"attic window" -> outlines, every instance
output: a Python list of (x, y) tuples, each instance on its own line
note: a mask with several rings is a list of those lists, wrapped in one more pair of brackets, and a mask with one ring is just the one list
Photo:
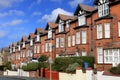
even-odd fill
[(109, 15), (109, 4), (108, 0), (100, 0), (100, 3), (98, 5), (98, 15), (99, 17), (103, 17)]
[(18, 45), (18, 49), (20, 52), (20, 45)]
[(59, 32), (64, 32), (64, 23), (61, 19), (59, 22)]
[(52, 29), (48, 31), (48, 39), (52, 38)]
[(21, 47), (25, 48), (25, 42), (23, 42), (23, 46)]
[(30, 46), (34, 45), (33, 44), (33, 40), (31, 38), (30, 40)]
[(82, 16), (78, 16), (78, 26), (81, 26), (86, 24), (86, 16), (84, 15), (80, 15)]
[(40, 41), (40, 34), (37, 34), (37, 41)]
[(69, 28), (70, 26), (70, 20), (66, 21), (66, 27)]

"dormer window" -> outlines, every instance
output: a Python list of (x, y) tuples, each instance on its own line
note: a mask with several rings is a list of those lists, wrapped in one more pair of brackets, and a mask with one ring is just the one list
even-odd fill
[(12, 53), (12, 49), (10, 47), (10, 53)]
[(51, 39), (52, 37), (52, 30), (51, 28), (48, 32), (48, 39)]
[(40, 41), (40, 34), (37, 34), (37, 41), (36, 39), (37, 42)]
[(70, 26), (70, 20), (66, 21), (66, 27), (69, 28)]
[(13, 47), (13, 52), (15, 52), (15, 47)]
[(18, 45), (18, 51), (20, 51), (20, 45)]
[(86, 24), (86, 16), (84, 11), (79, 11), (78, 18), (78, 26), (82, 26)]
[(59, 22), (59, 32), (64, 32), (64, 23), (61, 19)]
[(100, 0), (98, 6), (98, 15), (99, 17), (103, 17), (109, 15), (109, 1), (107, 0)]
[(34, 40), (30, 39), (30, 46), (33, 46), (33, 41)]
[(21, 47), (25, 48), (25, 42), (23, 42), (23, 46)]

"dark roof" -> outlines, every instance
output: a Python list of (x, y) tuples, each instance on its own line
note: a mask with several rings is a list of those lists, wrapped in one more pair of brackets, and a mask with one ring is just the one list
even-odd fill
[(76, 18), (76, 16), (65, 15), (63, 14), (58, 14), (58, 16), (56, 20), (56, 23), (58, 23), (59, 19), (64, 20), (62, 21), (72, 20)]
[(48, 22), (46, 26), (45, 30), (48, 30), (48, 27), (55, 28), (59, 25), (53, 22)]
[(33, 39), (37, 36), (33, 33), (30, 33), (28, 39), (32, 38)]
[(42, 28), (36, 28), (35, 33), (35, 34), (39, 33), (43, 33), (45, 30)]
[(83, 10), (87, 12), (91, 12), (97, 9), (97, 7), (95, 6), (90, 6), (83, 4), (78, 4), (78, 5), (75, 11), (74, 15), (78, 15), (79, 11), (79, 10)]

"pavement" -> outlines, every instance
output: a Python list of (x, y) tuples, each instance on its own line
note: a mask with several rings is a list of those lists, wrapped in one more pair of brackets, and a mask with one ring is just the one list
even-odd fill
[(35, 78), (25, 77), (13, 76), (0, 76), (0, 80), (47, 80), (44, 78)]

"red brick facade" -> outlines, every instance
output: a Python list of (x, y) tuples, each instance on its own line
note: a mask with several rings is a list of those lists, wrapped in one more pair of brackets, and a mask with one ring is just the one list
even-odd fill
[[(17, 55), (22, 53), (20, 52), (24, 52), (25, 55), (27, 55), (28, 52), (27, 51), (32, 49), (32, 54), (34, 55), (30, 57), (34, 58), (38, 58), (42, 55), (45, 54), (43, 55), (51, 56), (53, 60), (54, 59), (57, 57), (64, 56), (94, 56), (95, 58), (95, 63), (100, 67), (107, 69), (113, 65), (112, 62), (109, 62), (110, 57), (105, 53), (103, 52), (110, 52), (112, 49), (112, 55), (114, 55), (114, 57), (111, 59), (115, 60), (115, 55), (114, 53), (116, 48), (118, 53), (120, 48), (120, 43), (119, 28), (118, 23), (120, 20), (120, 16), (119, 12), (120, 6), (120, 1), (118, 0), (108, 2), (109, 10), (109, 15), (101, 17), (98, 17), (100, 13), (97, 11), (99, 11), (99, 7), (98, 5), (103, 5), (98, 3), (99, 0), (95, 0), (96, 2), (95, 1), (96, 6), (94, 7), (89, 6), (80, 4), (76, 9), (74, 16), (70, 16), (62, 14), (59, 14), (57, 18), (55, 23), (49, 22), (47, 24), (45, 29), (36, 28), (35, 33), (35, 37), (32, 37), (33, 41), (33, 45), (34, 46), (30, 47), (30, 36), (28, 36), (28, 40), (25, 42), (26, 46), (25, 48), (21, 48), (21, 50), (19, 51), (18, 52), (16, 47), (16, 52), (12, 52), (11, 55), (15, 57)], [(20, 57), (20, 59), (19, 60), (13, 59), (10, 61), (14, 64), (18, 64), (29, 60), (24, 60), (30, 58), (24, 58), (29, 56), (25, 56), (24, 57)], [(78, 17), (83, 15), (84, 12), (85, 15), (85, 23), (86, 24), (78, 26), (79, 22)], [(109, 23), (110, 25), (110, 31), (108, 28), (105, 28), (105, 23)], [(49, 32), (49, 30), (52, 30), (52, 38), (48, 38)], [(21, 43), (21, 47), (23, 46), (24, 39), (22, 37)], [(40, 33), (39, 37), (40, 41), (36, 41), (38, 33), (39, 35)], [(102, 25), (102, 26), (99, 30), (97, 26), (100, 24)], [(119, 53), (117, 58), (120, 60), (120, 55)], [(98, 51), (99, 47), (102, 51), (100, 52)], [(110, 33), (110, 37), (106, 34)], [(13, 47), (9, 49), (13, 49), (14, 45), (11, 46)], [(107, 30), (105, 29), (108, 29), (108, 32), (104, 32)], [(64, 31), (60, 32), (60, 29)], [(38, 47), (40, 49), (37, 51)], [(110, 38), (106, 38), (106, 36), (108, 37)], [(99, 56), (99, 54), (100, 54), (102, 55)], [(102, 62), (97, 61), (99, 60)], [(83, 12), (79, 12), (82, 11), (84, 11)], [(59, 26), (60, 24), (61, 26), (61, 27)], [(99, 57), (100, 57), (102, 58), (100, 59)], [(99, 31), (102, 30), (101, 32)], [(100, 37), (99, 39), (97, 38)], [(53, 44), (48, 44), (51, 43)], [(69, 40), (68, 38), (69, 36)], [(108, 59), (108, 63), (107, 61)]]

